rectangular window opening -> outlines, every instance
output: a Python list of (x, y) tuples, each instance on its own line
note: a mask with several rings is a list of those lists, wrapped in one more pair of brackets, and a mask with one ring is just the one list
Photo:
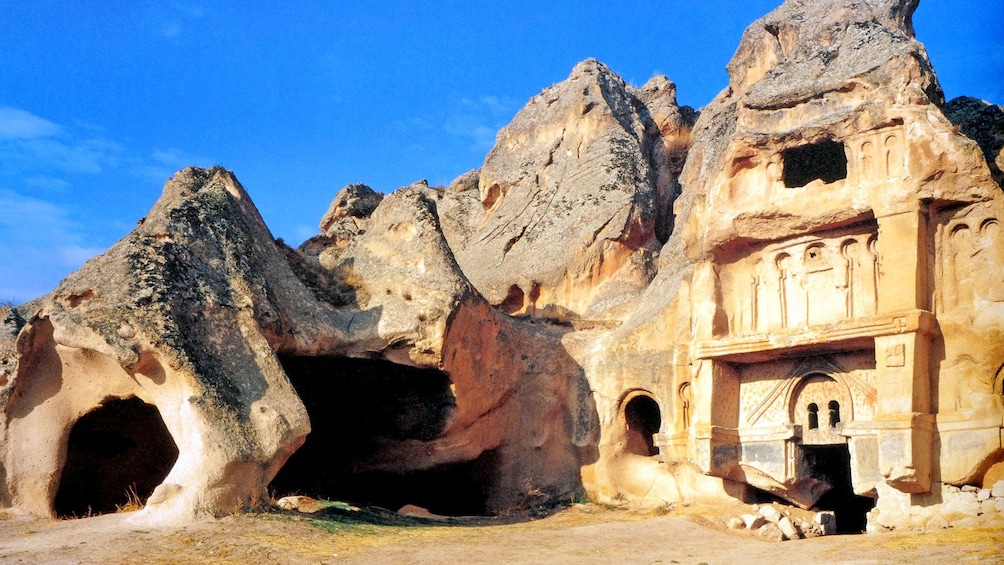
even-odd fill
[(847, 160), (843, 143), (836, 141), (827, 140), (819, 142), (787, 149), (782, 152), (783, 166), (783, 180), (786, 187), (791, 188), (802, 187), (817, 179), (827, 184), (847, 178)]

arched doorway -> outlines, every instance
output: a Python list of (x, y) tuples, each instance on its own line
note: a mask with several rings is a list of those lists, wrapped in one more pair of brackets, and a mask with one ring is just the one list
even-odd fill
[(813, 509), (833, 511), (836, 517), (836, 525), (838, 533), (861, 533), (867, 524), (866, 513), (876, 505), (873, 498), (857, 495), (853, 490), (850, 453), (846, 436), (842, 435), (842, 423), (853, 420), (853, 407), (851, 394), (847, 386), (830, 375), (822, 373), (813, 373), (803, 377), (795, 388), (790, 405), (790, 421), (801, 428), (799, 448), (800, 468), (799, 475), (801, 479), (815, 479), (831, 486), (817, 501)]
[(77, 517), (114, 512), (132, 502), (145, 501), (165, 478), (176, 461), (179, 452), (156, 407), (146, 403), (135, 397), (124, 399), (112, 399), (78, 419), (69, 433), (66, 458), (54, 503), (54, 511), (58, 517)]
[(623, 406), (623, 414), (626, 427), (626, 451), (637, 455), (648, 456), (659, 455), (659, 450), (654, 441), (654, 435), (658, 433), (662, 424), (661, 417), (661, 411), (657, 401), (648, 392), (638, 391), (626, 397)]

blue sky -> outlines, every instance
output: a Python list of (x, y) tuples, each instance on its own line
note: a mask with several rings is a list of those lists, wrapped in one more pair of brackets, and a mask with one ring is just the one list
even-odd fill
[[(361, 181), (384, 193), (423, 178), (440, 185), (481, 164), (498, 130), (538, 91), (565, 78), (577, 61), (596, 56), (631, 83), (639, 86), (655, 74), (665, 74), (677, 84), (680, 103), (700, 108), (728, 82), (724, 68), (747, 25), (776, 6), (777, 1), (696, 0), (505, 2), (475, 0), (431, 2), (255, 2), (102, 0), (62, 2), (0, 0), (0, 300), (24, 301), (48, 292), (66, 275), (128, 233), (159, 196), (163, 184), (174, 171), (189, 165), (222, 165), (237, 173), (275, 234), (295, 245), (317, 232), (317, 222), (335, 193), (346, 184)], [(1004, 0), (923, 0), (914, 19), (918, 38), (925, 43), (948, 97), (967, 94), (1004, 104)]]

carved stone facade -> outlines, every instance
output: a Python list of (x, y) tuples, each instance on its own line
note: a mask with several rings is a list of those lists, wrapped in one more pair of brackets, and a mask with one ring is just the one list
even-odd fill
[[(749, 87), (750, 76), (772, 76), (789, 55), (820, 44), (790, 19), (799, 6), (787, 4), (748, 29), (744, 42), (754, 44), (775, 25), (787, 27), (797, 47), (782, 45), (766, 69), (731, 63), (733, 86), (703, 111), (682, 183), (696, 193), (683, 234), (693, 273), (685, 299), (690, 315), (689, 367), (677, 367), (675, 381), (692, 393), (686, 425), (664, 430), (661, 445), (669, 457), (694, 461), (707, 474), (750, 484), (809, 508), (833, 487), (834, 466), (844, 466), (854, 492), (865, 506), (879, 502), (871, 517), (882, 526), (882, 509), (908, 501), (910, 495), (941, 490), (941, 483), (960, 485), (975, 482), (1000, 455), (1003, 408), (999, 382), (1004, 355), (1004, 248), (999, 225), (1004, 202), (973, 142), (958, 134), (939, 111), (921, 69), (909, 77), (877, 73), (843, 77), (815, 98), (789, 102), (781, 84), (773, 97), (753, 100), (758, 82)], [(730, 138), (701, 138), (717, 121), (729, 121), (734, 132)], [(903, 63), (890, 52), (886, 72)], [(923, 51), (914, 44), (909, 57), (923, 61)], [(906, 81), (899, 93), (887, 88), (895, 80)]]

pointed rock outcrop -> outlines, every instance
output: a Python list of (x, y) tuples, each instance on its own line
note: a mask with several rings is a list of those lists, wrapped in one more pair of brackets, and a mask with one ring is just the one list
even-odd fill
[(675, 88), (665, 77), (654, 79), (642, 89), (633, 88), (600, 62), (588, 59), (574, 68), (568, 79), (539, 93), (500, 133), (480, 172), (478, 195), (483, 214), (478, 223), (446, 230), (460, 266), (487, 299), (509, 313), (561, 319), (617, 319), (627, 314), (654, 273), (654, 256), (671, 228), (670, 206), (677, 189), (676, 177), (688, 142), (693, 112), (676, 107)]

